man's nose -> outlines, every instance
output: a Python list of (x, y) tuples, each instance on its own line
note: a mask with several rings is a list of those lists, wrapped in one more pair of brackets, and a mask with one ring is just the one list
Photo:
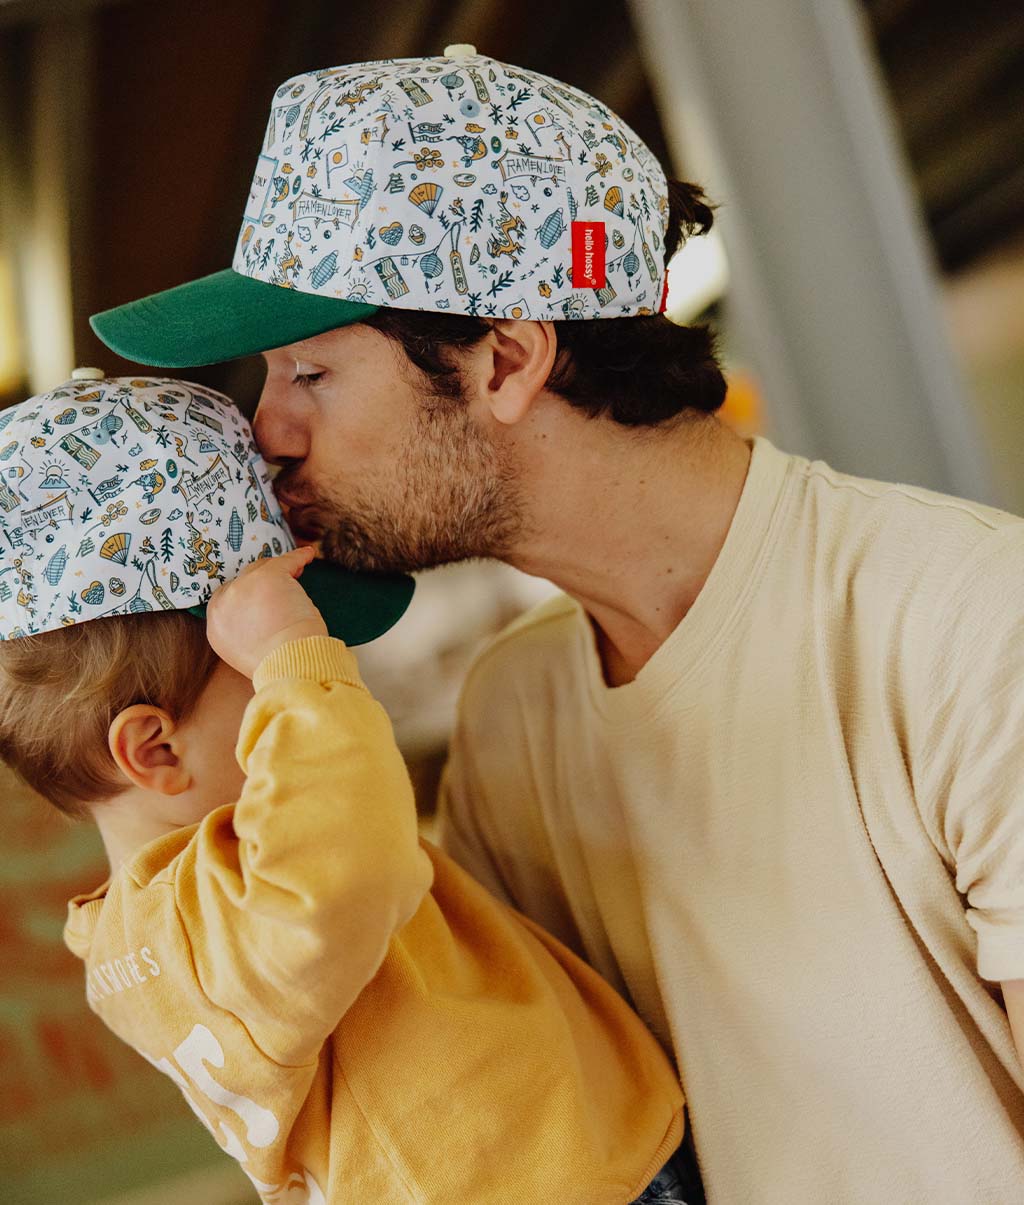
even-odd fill
[(252, 425), (255, 440), (265, 461), (273, 465), (284, 465), (300, 458), (303, 454), (299, 449), (298, 433), (288, 417), (286, 408), (275, 395), (275, 391), (268, 380), (262, 391)]

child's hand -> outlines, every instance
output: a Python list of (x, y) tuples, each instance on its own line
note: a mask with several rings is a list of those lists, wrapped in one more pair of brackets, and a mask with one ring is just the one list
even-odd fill
[(207, 635), (212, 648), (223, 661), (250, 679), (263, 658), (286, 641), (328, 634), (323, 618), (297, 580), (304, 569), (315, 557), (315, 550), (307, 545), (274, 558), (265, 558), (245, 567), (235, 580), (215, 590), (207, 606)]

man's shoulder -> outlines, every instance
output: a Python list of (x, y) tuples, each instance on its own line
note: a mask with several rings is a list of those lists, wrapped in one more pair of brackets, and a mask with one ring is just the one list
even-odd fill
[(822, 462), (804, 462), (803, 517), (815, 527), (817, 554), (830, 562), (834, 581), (857, 578), (864, 586), (888, 584), (910, 588), (915, 594), (930, 593), (944, 594), (951, 579), (960, 575), (967, 564), (987, 564), (991, 570), (990, 550), (994, 548), (1024, 556), (1024, 518), (992, 506), (908, 484), (881, 481), (840, 472)]
[(802, 461), (808, 492), (846, 518), (859, 514), (869, 519), (880, 535), (910, 530), (929, 534), (937, 541), (957, 540), (972, 545), (987, 538), (990, 533), (1006, 529), (1024, 534), (1024, 518), (993, 506), (909, 484), (877, 480), (839, 471), (820, 461)]
[(510, 623), (487, 644), (476, 657), (469, 671), (462, 690), (463, 704), (480, 705), (497, 691), (505, 695), (511, 684), (524, 685), (529, 682), (551, 677), (553, 669), (564, 662), (582, 620), (582, 612), (578, 605), (566, 595), (559, 593), (535, 606)]

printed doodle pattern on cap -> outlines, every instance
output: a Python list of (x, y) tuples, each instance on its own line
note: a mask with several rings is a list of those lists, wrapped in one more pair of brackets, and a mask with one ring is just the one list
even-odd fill
[[(612, 317), (658, 312), (662, 296), (668, 204), (666, 179), (656, 159), (631, 129), (595, 98), (550, 78), (475, 55), (462, 58), (392, 60), (334, 68), (297, 76), (277, 89), (234, 257), (234, 270), (255, 279), (298, 291), (379, 305), (487, 316), (545, 319)], [(585, 287), (573, 280), (572, 223), (588, 223), (604, 241), (604, 283)]]
[(73, 381), (0, 414), (0, 639), (18, 638), (106, 616), (188, 608), (206, 601), (216, 584), (233, 579), (247, 563), (294, 547), (272, 490), (268, 469), (255, 447), (248, 422), (226, 397), (197, 385), (170, 379)]

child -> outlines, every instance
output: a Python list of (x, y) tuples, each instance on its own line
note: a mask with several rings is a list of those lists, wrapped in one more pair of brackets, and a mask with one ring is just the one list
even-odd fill
[[(65, 941), (85, 961), (87, 1001), (107, 1025), (175, 1081), (224, 1149), (239, 1161), (266, 1203), (594, 1205), (683, 1201), (678, 1180), (666, 1163), (682, 1136), (682, 1099), (675, 1073), (644, 1025), (597, 975), (538, 928), (500, 904), (435, 848), (418, 840), (412, 791), (386, 715), (365, 689), (346, 643), (389, 628), (409, 601), (407, 585), (342, 574), (330, 588), (343, 602), (324, 617), (299, 579), (313, 552), (293, 549), (244, 419), (223, 396), (177, 381), (76, 380), (1, 415), (4, 477), (0, 482), (0, 754), (65, 812), (95, 819), (110, 857), (109, 882), (70, 902)], [(206, 624), (192, 612), (224, 580), (210, 602)]]

